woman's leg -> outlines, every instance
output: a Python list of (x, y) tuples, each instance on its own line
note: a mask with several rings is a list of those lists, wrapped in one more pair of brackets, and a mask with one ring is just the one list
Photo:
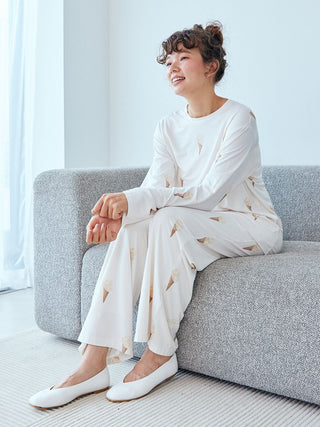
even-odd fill
[(87, 343), (97, 346), (108, 347), (107, 363), (115, 363), (132, 357), (132, 309), (140, 295), (138, 315), (134, 341), (148, 342), (147, 351), (124, 380), (133, 381), (150, 373), (167, 360), (174, 353), (178, 346), (176, 334), (181, 320), (192, 296), (192, 292), (196, 271), (201, 271), (208, 265), (219, 258), (262, 254), (277, 246), (280, 240), (277, 229), (262, 219), (257, 219), (248, 215), (232, 212), (210, 212), (181, 207), (167, 207), (159, 210), (150, 219), (126, 226), (120, 231), (116, 241), (111, 243), (99, 276), (88, 315), (78, 339), (83, 342), (78, 349), (82, 353), (85, 349)]
[[(148, 350), (158, 355), (171, 356), (178, 348), (177, 332), (185, 311), (191, 299), (196, 271), (201, 271), (209, 264), (221, 258), (264, 254), (262, 247), (266, 250), (277, 248), (280, 236), (278, 229), (261, 218), (256, 220), (253, 216), (234, 212), (210, 212), (182, 207), (166, 207), (157, 211), (149, 227), (148, 247), (141, 289), (138, 314), (134, 341), (148, 342)], [(127, 380), (132, 381), (139, 378), (134, 374), (140, 374), (144, 360), (143, 357), (127, 376)]]
[(148, 229), (151, 218), (121, 228), (116, 240), (110, 244), (109, 248), (99, 275), (92, 299), (90, 308), (77, 340), (83, 343), (78, 347), (81, 354), (85, 348), (87, 343), (92, 345), (109, 347), (106, 363), (110, 364), (129, 359), (133, 356), (132, 347), (132, 312), (140, 293), (142, 279), (148, 242)]
[(86, 380), (100, 371), (108, 364), (116, 363), (133, 357), (132, 346), (132, 316), (133, 308), (139, 297), (144, 266), (147, 249), (149, 223), (151, 218), (121, 228), (115, 241), (110, 244), (96, 284), (89, 311), (78, 338), (81, 343), (78, 349), (83, 357), (76, 371), (55, 388), (70, 386)]

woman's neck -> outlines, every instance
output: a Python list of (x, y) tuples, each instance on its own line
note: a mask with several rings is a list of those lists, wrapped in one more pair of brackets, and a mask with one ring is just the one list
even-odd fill
[(214, 93), (209, 93), (206, 97), (206, 95), (199, 97), (195, 99), (187, 99), (188, 103), (187, 110), (190, 117), (195, 118), (206, 116), (212, 113), (218, 109), (222, 106), (226, 99), (218, 96)]

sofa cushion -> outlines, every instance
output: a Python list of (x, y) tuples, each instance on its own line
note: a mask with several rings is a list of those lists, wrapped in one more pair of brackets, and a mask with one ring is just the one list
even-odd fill
[[(310, 294), (306, 292), (307, 287), (311, 287), (310, 291), (318, 292), (320, 288), (320, 268), (319, 264), (320, 242), (292, 241), (284, 241), (281, 253), (277, 254), (261, 255), (218, 259), (201, 272), (197, 272), (194, 288), (199, 287), (197, 291), (199, 298), (213, 302), (219, 298), (225, 298), (225, 304), (219, 305), (221, 312), (232, 299), (226, 293), (226, 288), (240, 299), (233, 299), (235, 304), (234, 310), (238, 306), (243, 308), (243, 303), (250, 310), (250, 305), (261, 303), (277, 316), (277, 308), (271, 306), (277, 303), (276, 299), (280, 296), (293, 302), (301, 297), (309, 300)], [(94, 290), (109, 244), (91, 246), (86, 252), (83, 258), (81, 277), (81, 320), (83, 324), (89, 310)], [(302, 303), (301, 299), (297, 303), (297, 308)], [(231, 317), (229, 322), (234, 322)], [(136, 312), (139, 300), (135, 308)], [(197, 309), (201, 312), (201, 306)]]
[[(194, 285), (193, 296), (182, 320), (177, 335), (179, 346), (178, 350), (179, 368), (185, 369), (256, 388), (312, 402), (318, 393), (319, 383), (318, 373), (320, 306), (320, 242), (284, 241), (282, 252), (278, 254), (262, 255), (219, 259), (197, 274)], [(107, 249), (107, 245), (90, 247), (83, 258), (81, 300), (83, 321), (87, 314), (97, 278)], [(147, 343), (134, 343), (134, 356), (141, 357)], [(133, 332), (135, 327), (139, 299), (133, 311)]]
[[(241, 276), (241, 281), (249, 281), (252, 273), (260, 272), (267, 277), (268, 283), (272, 278), (274, 274), (278, 280), (281, 278), (287, 282), (291, 276), (294, 280), (299, 280), (302, 276), (306, 282), (311, 279), (307, 275), (313, 269), (319, 271), (320, 242), (288, 241), (284, 241), (282, 249), (280, 254), (268, 255), (260, 255), (232, 258), (223, 258), (216, 261), (211, 264), (203, 271), (196, 274), (201, 277), (203, 282), (201, 286), (212, 285), (216, 282), (218, 273), (217, 268), (222, 268), (223, 273), (230, 270), (235, 277), (234, 281)], [(81, 278), (81, 320), (83, 324), (89, 310), (94, 289), (105, 257), (108, 249), (109, 243), (102, 245), (92, 246), (86, 252), (83, 258)], [(265, 280), (260, 277), (257, 283), (257, 289), (259, 289), (259, 284)], [(239, 267), (244, 274), (240, 274)], [(229, 267), (235, 267), (235, 263), (237, 264), (236, 269)]]
[(320, 209), (320, 168), (318, 165), (314, 166), (304, 166), (300, 165), (284, 167), (280, 166), (263, 166), (262, 171), (263, 179), (272, 201), (276, 212), (281, 218), (283, 226), (283, 239), (293, 241), (320, 241), (320, 217), (318, 213)]

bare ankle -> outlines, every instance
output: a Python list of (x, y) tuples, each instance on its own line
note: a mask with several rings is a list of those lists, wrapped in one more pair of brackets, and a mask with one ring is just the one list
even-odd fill
[(97, 369), (101, 370), (106, 367), (106, 358), (109, 348), (107, 347), (103, 347), (91, 345), (88, 344), (83, 354), (80, 364), (78, 368), (82, 371), (92, 371)]

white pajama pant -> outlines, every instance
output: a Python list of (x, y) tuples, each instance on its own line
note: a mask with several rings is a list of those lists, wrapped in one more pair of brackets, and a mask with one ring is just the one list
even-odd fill
[(280, 251), (282, 244), (282, 232), (276, 224), (261, 217), (257, 219), (248, 214), (229, 211), (205, 211), (183, 207), (166, 207), (160, 209), (149, 218), (121, 227), (116, 240), (111, 242), (98, 278), (89, 311), (78, 338), (81, 343), (78, 349), (82, 355), (87, 344), (108, 347), (107, 364), (117, 363), (133, 357), (132, 321), (133, 309), (140, 295), (134, 341), (139, 342), (147, 342), (151, 351), (161, 355), (171, 356), (178, 347), (177, 332), (185, 311), (191, 299), (196, 272), (203, 270), (206, 266), (220, 258), (275, 253)]

